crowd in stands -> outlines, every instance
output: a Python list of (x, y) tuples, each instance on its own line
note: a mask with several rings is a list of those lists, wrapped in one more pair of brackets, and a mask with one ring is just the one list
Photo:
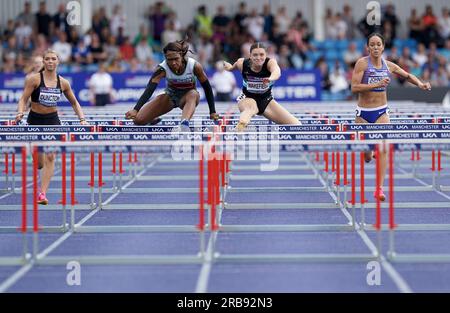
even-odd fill
[[(328, 8), (324, 14), (325, 41), (315, 41), (312, 28), (305, 19), (300, 8), (292, 17), (284, 6), (274, 8), (266, 4), (259, 8), (249, 8), (245, 2), (240, 3), (237, 12), (226, 12), (224, 5), (217, 7), (216, 12), (209, 12), (206, 6), (198, 7), (191, 23), (183, 28), (177, 17), (177, 12), (162, 1), (151, 5), (137, 34), (128, 34), (127, 29), (127, 18), (121, 5), (115, 5), (110, 13), (105, 7), (95, 8), (92, 20), (92, 28), (82, 35), (77, 28), (68, 25), (65, 5), (61, 4), (56, 12), (48, 12), (45, 1), (41, 1), (38, 8), (32, 8), (31, 2), (26, 2), (23, 10), (15, 19), (11, 19), (0, 25), (0, 67), (3, 73), (28, 72), (34, 55), (40, 54), (49, 48), (56, 50), (60, 57), (60, 72), (96, 71), (102, 63), (108, 72), (141, 71), (151, 71), (163, 58), (162, 49), (168, 42), (187, 38), (194, 57), (207, 69), (213, 69), (216, 62), (222, 59), (233, 61), (240, 57), (248, 57), (250, 45), (256, 41), (267, 43), (269, 57), (276, 58), (282, 68), (309, 69), (318, 68), (322, 74), (322, 88), (331, 92), (347, 90), (355, 62), (360, 57), (367, 54), (365, 47), (365, 37), (373, 31), (381, 32), (386, 40), (385, 57), (435, 86), (450, 86), (450, 7), (436, 13), (430, 5), (412, 10), (408, 20), (399, 20), (392, 4), (384, 7), (380, 25), (368, 26), (365, 15), (359, 20), (355, 18), (350, 5), (344, 5), (341, 12), (334, 12)], [(398, 35), (400, 27), (407, 30), (407, 38)], [(406, 83), (397, 77), (392, 83), (400, 85)]]

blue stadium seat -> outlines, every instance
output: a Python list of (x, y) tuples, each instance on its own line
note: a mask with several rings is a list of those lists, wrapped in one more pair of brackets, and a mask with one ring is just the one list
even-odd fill
[(343, 51), (347, 50), (349, 43), (350, 42), (346, 39), (343, 39), (336, 42), (336, 44), (337, 48), (342, 51)]
[(324, 48), (326, 51), (336, 49), (337, 44), (336, 42), (338, 41), (332, 40), (325, 40), (324, 43)]
[(327, 60), (328, 61), (333, 61), (337, 59), (342, 59), (342, 52), (334, 49), (329, 50), (325, 51), (325, 57)]
[(399, 51), (401, 51), (404, 45), (404, 41), (402, 39), (396, 38), (393, 43), (395, 47), (396, 46), (397, 47)]
[(314, 62), (310, 60), (309, 60), (305, 61), (305, 62), (303, 66), (303, 69), (308, 70), (310, 70), (314, 68)]
[(357, 39), (353, 41), (357, 44), (356, 45), (359, 52), (360, 51), (362, 52), (364, 47), (366, 44), (366, 40), (364, 39)]
[(417, 47), (417, 41), (415, 39), (409, 38), (404, 41), (404, 45), (408, 46), (411, 50), (415, 50)]
[(324, 42), (322, 41), (312, 40), (311, 43), (315, 48), (316, 46), (316, 49), (321, 50), (324, 48)]

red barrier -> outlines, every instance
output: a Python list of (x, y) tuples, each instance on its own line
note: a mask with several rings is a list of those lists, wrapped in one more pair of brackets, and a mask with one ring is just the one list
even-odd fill
[(340, 184), (340, 152), (336, 152), (336, 176), (335, 185), (339, 186)]
[(396, 226), (395, 222), (394, 199), (394, 157), (395, 153), (393, 144), (390, 144), (389, 151), (389, 227), (392, 231)]
[(62, 198), (61, 202), (63, 206), (65, 206), (67, 202), (66, 193), (66, 153), (64, 152), (62, 152), (61, 156), (62, 178)]
[(343, 182), (344, 186), (347, 185), (348, 185), (347, 174), (347, 154), (346, 150), (343, 154), (343, 163), (344, 169), (343, 167), (344, 173)]
[(102, 174), (103, 170), (102, 172), (102, 154), (101, 151), (98, 155), (98, 187), (100, 187), (104, 186)]
[(37, 200), (38, 186), (38, 152), (37, 147), (34, 147), (33, 150), (33, 203), (33, 232), (38, 232), (38, 204)]
[(380, 199), (379, 194), (378, 194), (381, 183), (380, 166), (380, 160), (379, 145), (377, 144), (375, 149), (376, 165), (376, 186), (375, 190), (376, 194), (376, 219), (374, 227), (378, 230), (382, 229), (381, 228), (381, 203)]
[(95, 168), (94, 170), (95, 162), (95, 156), (94, 152), (91, 152), (90, 155), (90, 182), (88, 184), (89, 186), (94, 187), (95, 181)]
[(21, 229), (22, 233), (26, 233), (27, 229), (27, 154), (26, 147), (23, 147), (22, 150), (22, 225)]
[(112, 156), (112, 170), (111, 172), (115, 174), (116, 174), (116, 152), (114, 152)]
[(16, 161), (15, 163), (16, 156), (14, 152), (12, 155), (11, 171), (12, 169), (11, 173), (13, 174), (16, 174)]
[(202, 231), (203, 231), (205, 226), (204, 215), (205, 210), (204, 209), (204, 163), (203, 150), (203, 146), (200, 146), (199, 149), (200, 158), (199, 161), (199, 201), (200, 205), (199, 214), (199, 223), (197, 227)]
[(355, 174), (356, 168), (356, 160), (355, 162), (356, 157), (355, 152), (352, 152), (351, 157), (351, 186), (351, 204), (354, 205), (356, 204), (356, 172)]
[(360, 203), (362, 204), (366, 203), (365, 194), (365, 187), (364, 185), (365, 181), (364, 174), (364, 165), (365, 161), (364, 152), (361, 152), (360, 155)]
[(5, 153), (4, 156), (5, 169), (4, 169), (3, 173), (8, 174), (9, 172), (9, 157), (8, 153)]
[(432, 164), (431, 171), (433, 171), (434, 173), (435, 169), (435, 150), (432, 150)]

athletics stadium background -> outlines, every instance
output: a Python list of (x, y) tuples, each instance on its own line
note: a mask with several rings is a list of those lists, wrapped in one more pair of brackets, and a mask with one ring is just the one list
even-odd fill
[[(63, 51), (66, 59), (59, 65), (59, 73), (70, 81), (75, 94), (83, 106), (89, 105), (89, 79), (103, 61), (113, 78), (114, 103), (135, 103), (143, 91), (156, 64), (164, 60), (160, 49), (169, 38), (183, 38), (188, 35), (194, 57), (202, 63), (210, 79), (215, 71), (214, 64), (219, 60), (236, 61), (254, 40), (269, 43), (268, 56), (277, 58), (282, 70), (282, 76), (276, 83), (273, 91), (275, 99), (285, 102), (354, 100), (350, 91), (351, 74), (356, 57), (364, 55), (365, 35), (377, 30), (388, 38), (384, 57), (397, 63), (423, 80), (431, 81), (433, 88), (432, 94), (425, 94), (394, 77), (389, 89), (390, 100), (419, 100), (441, 104), (448, 90), (450, 74), (450, 17), (444, 11), (450, 7), (446, 1), (434, 0), (421, 4), (393, 1), (366, 2), (356, 1), (281, 1), (247, 1), (242, 9), (239, 1), (197, 1), (181, 2), (168, 0), (159, 2), (131, 0), (124, 5), (121, 1), (107, 0), (83, 0), (74, 2), (53, 0), (45, 2), (45, 7), (39, 15), (40, 1), (30, 1), (30, 10), (25, 12), (25, 0), (15, 1), (1, 1), (0, 6), (1, 55), (0, 100), (1, 105), (17, 104), (23, 89), (25, 73), (29, 71), (31, 61), (44, 47)], [(84, 55), (76, 45), (83, 40), (88, 50), (92, 48), (92, 36), (99, 37), (100, 49), (107, 55), (87, 63), (80, 63), (76, 55)], [(139, 52), (138, 41), (145, 36), (151, 53)], [(240, 73), (234, 71), (238, 86), (233, 94), (233, 100), (242, 84)], [(71, 26), (64, 22), (69, 14), (77, 26)], [(61, 43), (61, 33), (65, 33), (67, 43)], [(219, 5), (223, 5), (223, 14), (217, 14)], [(160, 92), (165, 85), (163, 80), (158, 87)], [(368, 17), (372, 20), (373, 25), (367, 25)], [(411, 17), (415, 8), (417, 18)], [(203, 100), (203, 89), (199, 88)], [(269, 7), (264, 12), (264, 4)], [(67, 52), (67, 44), (72, 48)], [(354, 44), (356, 49), (348, 48)]]

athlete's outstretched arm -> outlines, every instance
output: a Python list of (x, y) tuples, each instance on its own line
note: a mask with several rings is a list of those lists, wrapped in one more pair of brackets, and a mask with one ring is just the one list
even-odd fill
[(147, 86), (145, 90), (132, 110), (126, 112), (125, 117), (128, 119), (133, 119), (136, 117), (137, 113), (144, 105), (149, 100), (159, 83), (162, 78), (165, 77), (165, 70), (160, 66), (158, 66), (152, 75)]
[(401, 67), (394, 63), (389, 61), (387, 61), (387, 63), (391, 72), (396, 74), (405, 78), (411, 83), (417, 86), (421, 89), (426, 90), (431, 90), (431, 84), (428, 82), (424, 83), (414, 75), (405, 71)]
[(25, 83), (24, 90), (20, 99), (19, 98), (18, 106), (17, 110), (18, 112), (15, 119), (17, 124), (22, 118), (23, 118), (26, 106), (26, 104), (31, 95), (33, 91), (37, 86), (38, 85), (36, 77), (36, 75), (31, 75), (26, 78)]
[(79, 118), (81, 124), (83, 125), (87, 125), (89, 123), (87, 123), (83, 112), (79, 103), (74, 94), (69, 82), (65, 79), (61, 77), (61, 85), (63, 93), (71, 104), (75, 112)]
[(228, 71), (232, 71), (236, 69), (239, 69), (237, 70), (242, 71), (243, 64), (244, 60), (244, 58), (239, 58), (232, 66), (229, 62), (223, 61), (224, 69)]
[(274, 59), (270, 59), (267, 65), (268, 70), (272, 73), (271, 74), (269, 78), (267, 79), (267, 83), (276, 81), (277, 80), (281, 77), (281, 70), (276, 60)]
[(207, 76), (203, 69), (203, 68), (200, 63), (196, 62), (194, 68), (194, 73), (195, 75), (199, 80), (204, 90), (206, 99), (207, 99), (208, 104), (210, 113), (210, 118), (215, 120), (219, 119), (219, 116), (216, 112), (215, 108), (215, 104), (213, 92)]

